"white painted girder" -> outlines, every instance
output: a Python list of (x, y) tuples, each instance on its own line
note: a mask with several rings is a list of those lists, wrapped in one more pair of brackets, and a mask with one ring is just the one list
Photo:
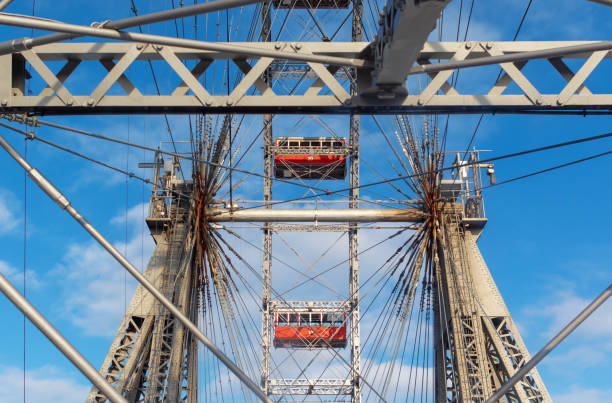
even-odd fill
[[(334, 69), (330, 70), (320, 63), (312, 63), (314, 68), (306, 72), (317, 78), (296, 94), (288, 95), (264, 83), (256, 76), (270, 60), (254, 58), (250, 63), (234, 54), (167, 47), (160, 49), (150, 46), (139, 49), (130, 43), (68, 43), (48, 45), (13, 55), (0, 56), (0, 71), (7, 72), (0, 77), (0, 111), (12, 113), (78, 114), (149, 113), (182, 113), (195, 112), (218, 113), (369, 113), (382, 114), (405, 113), (438, 113), (524, 112), (555, 113), (566, 110), (573, 113), (612, 112), (612, 81), (588, 80), (592, 74), (609, 71), (612, 51), (602, 50), (547, 60), (552, 78), (556, 77), (561, 85), (554, 91), (541, 89), (536, 81), (542, 70), (534, 72), (523, 67), (530, 62), (502, 63), (499, 67), (505, 72), (496, 83), (491, 77), (462, 84), (461, 94), (448, 80), (454, 70), (429, 73), (431, 80), (425, 88), (416, 90), (409, 95), (381, 99), (374, 94), (368, 95), (369, 82), (365, 79), (354, 95), (348, 91), (348, 81)], [(591, 44), (596, 42), (501, 42), (463, 43), (440, 42), (425, 44), (418, 57), (418, 63), (425, 65), (435, 60), (463, 60)], [(129, 73), (148, 60), (162, 60), (181, 77), (160, 95), (142, 95)], [(199, 81), (204, 72), (218, 60), (232, 59), (245, 75), (243, 80), (230, 95), (216, 93)], [(263, 47), (286, 49), (306, 49), (316, 55), (358, 59), (370, 44), (362, 43), (258, 44)], [(91, 79), (98, 83), (90, 94), (66, 84), (72, 72), (91, 62), (104, 64), (105, 74), (91, 74)], [(32, 63), (30, 73), (47, 82), (48, 86), (36, 94), (25, 94), (25, 79), (13, 65), (27, 57)], [(52, 61), (66, 61), (66, 66), (55, 74), (46, 65)], [(567, 59), (584, 59), (581, 68), (567, 66)], [(116, 83), (123, 89), (124, 95), (106, 93)], [(192, 60), (189, 71), (184, 60)], [(359, 73), (367, 76), (372, 71), (364, 70)]]

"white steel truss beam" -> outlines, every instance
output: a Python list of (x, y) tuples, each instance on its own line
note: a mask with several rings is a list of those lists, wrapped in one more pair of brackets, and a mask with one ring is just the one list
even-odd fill
[[(461, 88), (455, 88), (450, 79), (454, 70), (426, 71), (432, 80), (422, 89), (414, 89), (409, 94), (387, 98), (371, 91), (370, 69), (357, 69), (359, 78), (356, 91), (351, 91), (344, 67), (339, 69), (324, 62), (301, 63), (298, 76), (310, 76), (298, 90), (290, 95), (275, 83), (282, 78), (272, 76), (267, 83), (261, 73), (271, 66), (283, 65), (287, 60), (277, 56), (249, 57), (230, 51), (201, 50), (128, 43), (66, 43), (45, 45), (10, 55), (0, 56), (0, 71), (6, 72), (0, 78), (0, 111), (9, 113), (67, 114), (162, 113), (327, 113), (331, 114), (466, 113), (612, 113), (612, 84), (610, 80), (588, 79), (595, 74), (600, 75), (610, 71), (612, 51), (599, 49), (601, 42), (489, 42), (475, 43), (436, 42), (424, 44), (414, 67), (444, 66), (449, 63), (432, 63), (439, 60), (457, 63), (502, 56), (510, 58), (530, 53), (551, 55), (550, 49), (594, 49), (544, 59), (537, 70), (524, 68), (530, 61), (511, 62), (500, 58), (503, 73), (499, 80), (480, 78), (463, 83)], [(323, 58), (358, 60), (371, 44), (365, 42), (332, 43), (257, 43), (257, 47), (267, 54), (302, 53)], [(201, 80), (204, 72), (218, 60), (232, 60), (243, 75), (230, 94)], [(140, 72), (145, 70), (147, 61), (159, 61), (178, 76), (158, 95), (143, 95), (145, 83)], [(96, 84), (90, 93), (71, 87), (69, 79), (73, 72), (87, 68), (92, 62), (104, 65), (103, 75), (91, 68), (86, 72)], [(25, 60), (30, 63), (29, 73), (48, 86), (32, 94), (25, 94)], [(544, 89), (537, 79), (547, 67), (551, 71), (547, 79), (558, 81), (556, 90), (549, 84)], [(64, 62), (59, 70), (50, 64)], [(246, 44), (234, 43), (238, 48)]]

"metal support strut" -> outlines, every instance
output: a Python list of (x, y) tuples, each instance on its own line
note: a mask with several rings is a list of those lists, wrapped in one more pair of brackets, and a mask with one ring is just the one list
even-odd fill
[[(26, 316), (62, 353), (67, 358), (110, 400), (115, 403), (128, 403), (100, 374), (61, 334), (35, 307), (30, 304), (24, 296), (20, 294), (4, 276), (0, 273), (0, 291)], [(0, 136), (0, 145), (4, 146), (4, 139)]]

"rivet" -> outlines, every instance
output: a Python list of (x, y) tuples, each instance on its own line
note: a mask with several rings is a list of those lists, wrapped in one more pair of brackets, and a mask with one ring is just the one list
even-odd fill
[(74, 102), (75, 101), (71, 98), (69, 98), (66, 103), (67, 105), (72, 106)]
[(138, 43), (136, 47), (138, 50), (142, 50), (144, 46), (144, 45), (140, 43), (139, 44)]
[(278, 50), (279, 49), (281, 48), (281, 44), (279, 43), (275, 43), (274, 48)]
[(485, 46), (487, 50), (488, 49), (492, 49), (493, 45), (492, 42), (487, 42)]
[(88, 105), (91, 106), (94, 104), (94, 100), (93, 98), (89, 98), (87, 102)]
[(467, 49), (471, 49), (472, 45), (472, 43), (470, 42), (466, 42), (465, 44), (465, 48)]
[(7, 106), (8, 102), (8, 100), (6, 99), (2, 99), (1, 103), (3, 107), (4, 106)]

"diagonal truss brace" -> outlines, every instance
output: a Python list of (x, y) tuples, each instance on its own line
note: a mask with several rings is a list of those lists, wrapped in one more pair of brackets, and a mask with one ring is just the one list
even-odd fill
[[(432, 113), (439, 112), (458, 113), (505, 112), (570, 113), (612, 112), (612, 81), (598, 79), (610, 71), (612, 51), (601, 49), (546, 59), (540, 62), (537, 70), (524, 68), (530, 61), (503, 62), (499, 65), (504, 74), (498, 79), (482, 74), (471, 80), (463, 81), (460, 88), (455, 88), (451, 79), (456, 69), (427, 72), (431, 79), (424, 89), (412, 88), (408, 79), (409, 95), (381, 98), (369, 92), (369, 81), (358, 77), (370, 75), (371, 70), (357, 69), (359, 87), (351, 94), (344, 68), (320, 62), (301, 62), (298, 77), (281, 78), (285, 80), (307, 77), (291, 96), (273, 77), (270, 83), (264, 83), (262, 72), (274, 65), (294, 69), (297, 63), (274, 57), (247, 57), (233, 53), (128, 43), (61, 43), (42, 46), (10, 55), (0, 56), (0, 71), (6, 72), (0, 79), (0, 110), (7, 113), (77, 114), (148, 113), (186, 113), (195, 112), (218, 113)], [(418, 57), (418, 67), (436, 66), (433, 61), (468, 62), (472, 60), (580, 46), (590, 46), (598, 42), (488, 42), (476, 43), (434, 42), (425, 44)], [(370, 43), (262, 43), (257, 45), (264, 50), (275, 50), (346, 59), (356, 59), (368, 49)], [(209, 65), (231, 59), (243, 75), (229, 95), (201, 79)], [(160, 95), (143, 95), (140, 90), (146, 85), (146, 62), (163, 61), (169, 69), (175, 72), (178, 79), (170, 80)], [(85, 69), (97, 88), (90, 94), (66, 84), (74, 71), (86, 68), (92, 62), (102, 63), (107, 71), (105, 76)], [(33, 94), (25, 94), (25, 60), (31, 64), (29, 71), (37, 81), (46, 84), (42, 90)], [(551, 72), (547, 80), (558, 80), (558, 91), (550, 91), (551, 84), (544, 90), (536, 80), (547, 67)], [(47, 63), (61, 61), (63, 66), (56, 74)], [(575, 59), (582, 65), (576, 72), (571, 69)], [(114, 85), (118, 91), (109, 92)], [(598, 78), (589, 80), (596, 73)]]

